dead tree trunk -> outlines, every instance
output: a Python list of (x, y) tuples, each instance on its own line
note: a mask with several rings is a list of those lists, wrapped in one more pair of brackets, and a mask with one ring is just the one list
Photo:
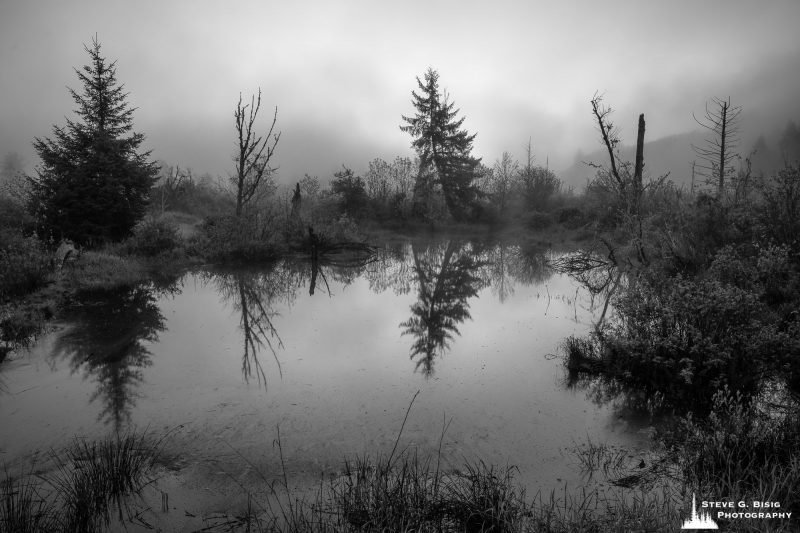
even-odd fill
[(695, 121), (709, 132), (709, 136), (704, 141), (704, 146), (691, 145), (701, 161), (697, 166), (700, 174), (706, 177), (708, 184), (716, 189), (717, 199), (722, 200), (725, 194), (725, 179), (736, 156), (734, 151), (739, 142), (738, 118), (741, 112), (741, 107), (731, 105), (730, 98), (726, 99), (714, 98), (711, 103), (711, 107), (706, 103), (705, 117), (701, 120), (695, 117)]
[(723, 101), (720, 108), (721, 120), (720, 146), (719, 163), (719, 177), (717, 194), (718, 198), (722, 198), (724, 191), (724, 184), (726, 160), (726, 142), (727, 116), (729, 105), (729, 101)]
[(640, 114), (638, 122), (638, 129), (635, 164), (634, 175), (635, 187), (639, 195), (642, 190), (644, 160), (643, 159), (643, 149), (645, 129), (645, 125), (644, 114)]
[(244, 206), (255, 196), (259, 189), (272, 175), (276, 168), (270, 166), (270, 161), (274, 155), (275, 150), (280, 137), (280, 132), (273, 134), (277, 118), (277, 106), (275, 110), (272, 122), (266, 135), (260, 136), (255, 132), (254, 127), (261, 103), (261, 91), (259, 88), (258, 97), (252, 96), (250, 104), (243, 104), (241, 93), (234, 116), (236, 123), (238, 150), (235, 157), (236, 167), (236, 173), (231, 177), (236, 190), (236, 217), (241, 216)]

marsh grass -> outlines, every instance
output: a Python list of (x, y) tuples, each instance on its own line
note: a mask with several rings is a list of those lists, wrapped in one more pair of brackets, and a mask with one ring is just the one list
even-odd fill
[[(701, 421), (687, 418), (681, 431), (674, 436), (674, 446), (681, 451), (679, 465), (686, 480), (699, 491), (713, 492), (718, 499), (780, 502), (781, 507), (790, 511), (800, 508), (800, 494), (797, 489), (800, 485), (800, 416), (795, 405), (786, 409), (765, 411), (762, 405), (722, 390), (715, 395), (713, 410), (707, 418)], [(764, 526), (763, 522), (749, 525), (737, 520), (741, 531), (755, 531)], [(775, 523), (775, 531), (788, 530), (788, 525)]]
[(528, 513), (528, 507), (525, 502), (525, 491), (514, 483), (513, 476), (516, 467), (499, 467), (487, 465), (482, 461), (475, 463), (466, 463), (463, 469), (446, 478), (443, 494), (443, 504), (445, 515), (457, 526), (456, 530), (469, 531), (517, 531)]
[(588, 533), (625, 532), (670, 532), (679, 528), (679, 522), (684, 513), (682, 496), (668, 486), (657, 489), (639, 489), (635, 490), (617, 489), (609, 490), (584, 488), (570, 491), (565, 487), (559, 495), (554, 490), (546, 497), (539, 493), (529, 505), (530, 515), (521, 531), (548, 533), (561, 533), (584, 532)]
[(56, 518), (51, 509), (46, 496), (42, 494), (42, 489), (30, 473), (15, 477), (6, 470), (5, 477), (0, 484), (0, 531), (24, 533), (31, 533), (57, 530)]
[(100, 251), (86, 251), (81, 254), (74, 263), (63, 271), (68, 284), (78, 290), (89, 291), (93, 290), (110, 289), (123, 286), (130, 286), (145, 279), (147, 274), (141, 262), (134, 257), (124, 257), (111, 253)]
[(603, 358), (599, 347), (591, 338), (587, 338), (574, 336), (569, 336), (563, 341), (562, 348), (564, 355), (564, 363), (567, 370), (573, 374), (578, 372), (591, 375), (602, 374), (606, 368), (606, 363)]
[[(345, 460), (342, 474), (335, 478), (321, 479), (315, 495), (307, 498), (295, 497), (288, 483), (285, 466), (278, 482), (269, 483), (262, 473), (262, 478), (268, 486), (269, 498), (259, 499), (248, 493), (247, 511), (239, 515), (210, 517), (209, 531), (304, 532), (352, 531), (367, 532), (540, 532), (672, 531), (682, 511), (682, 499), (669, 486), (659, 490), (636, 488), (564, 490), (558, 496), (554, 490), (547, 499), (540, 494), (531, 501), (526, 500), (525, 491), (514, 482), (515, 467), (486, 465), (483, 461), (467, 462), (459, 469), (442, 469), (441, 446), (448, 424), (444, 422), (438, 452), (422, 457), (415, 448), (399, 446), (401, 435), (413, 403), (413, 398), (390, 454), (364, 455)], [(589, 451), (582, 452), (592, 468), (613, 470), (623, 462), (622, 453), (590, 442)], [(283, 452), (279, 435), (274, 444), (284, 465)]]
[(154, 481), (153, 474), (163, 439), (155, 440), (146, 432), (129, 432), (90, 442), (78, 438), (65, 449), (51, 452), (55, 467), (51, 473), (13, 477), (7, 473), (2, 483), (2, 498), (0, 514), (0, 531), (94, 532), (104, 530), (116, 519), (123, 521), (130, 510), (129, 500)]
[(582, 473), (586, 475), (590, 478), (594, 475), (599, 472), (606, 476), (616, 476), (628, 471), (631, 467), (632, 458), (626, 449), (613, 446), (606, 443), (596, 443), (587, 435), (585, 442), (581, 444), (574, 443), (571, 453), (576, 459), (580, 468)]
[(62, 515), (68, 530), (97, 530), (99, 525), (108, 525), (112, 519), (112, 510), (116, 510), (120, 520), (124, 520), (124, 513), (129, 511), (128, 500), (130, 496), (140, 494), (142, 489), (153, 481), (151, 476), (161, 443), (152, 442), (146, 433), (127, 433), (92, 442), (76, 438), (71, 446), (60, 452), (52, 452), (58, 469), (49, 479), (62, 501)]

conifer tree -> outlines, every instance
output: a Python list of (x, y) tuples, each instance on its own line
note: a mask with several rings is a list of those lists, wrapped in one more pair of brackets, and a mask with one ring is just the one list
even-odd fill
[(158, 165), (148, 159), (150, 152), (138, 152), (144, 134), (132, 132), (132, 117), (134, 109), (129, 107), (123, 85), (118, 85), (116, 77), (116, 62), (108, 63), (101, 53), (100, 43), (94, 37), (91, 47), (83, 46), (90, 57), (89, 64), (75, 71), (83, 87), (82, 93), (68, 89), (77, 106), (78, 121), (68, 120), (66, 127), (53, 126), (53, 138), (35, 138), (34, 146), (41, 160), (32, 181), (32, 201), (30, 207), (36, 217), (43, 237), (68, 238), (80, 244), (94, 245), (127, 237), (136, 223), (143, 217), (151, 188), (157, 179)]
[(430, 67), (424, 75), (424, 84), (417, 76), (417, 81), (420, 92), (412, 91), (412, 102), (417, 111), (414, 117), (401, 116), (407, 124), (399, 128), (415, 137), (412, 145), (420, 159), (419, 173), (416, 188), (424, 187), (432, 175), (434, 181), (440, 184), (450, 214), (457, 220), (464, 220), (468, 218), (477, 190), (473, 183), (480, 160), (471, 156), (472, 144), (476, 134), (471, 135), (465, 130), (461, 128), (464, 118), (457, 119), (458, 109), (454, 109), (454, 103), (449, 101), (448, 96), (440, 94), (438, 85), (439, 73)]

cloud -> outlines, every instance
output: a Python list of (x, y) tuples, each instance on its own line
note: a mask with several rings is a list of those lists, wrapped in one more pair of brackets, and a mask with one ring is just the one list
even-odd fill
[(33, 137), (49, 135), (53, 124), (62, 124), (74, 107), (64, 86), (76, 87), (74, 71), (87, 60), (82, 47), (97, 32), (109, 58), (118, 60), (118, 75), (130, 93), (136, 130), (144, 133), (157, 158), (221, 175), (228, 171), (233, 144), (233, 110), (240, 92), (247, 96), (261, 87), (264, 94), (263, 125), (271, 108), (278, 106), (278, 128), (284, 132), (276, 157), (287, 180), (308, 173), (327, 174), (345, 164), (364, 167), (371, 158), (410, 154), (410, 138), (399, 130), (401, 115), (412, 113), (411, 92), (428, 65), (438, 69), (470, 132), (477, 132), (476, 152), (488, 165), (506, 149), (520, 157), (529, 137), (540, 162), (549, 155), (553, 167), (567, 166), (576, 150), (591, 151), (598, 145), (588, 103), (594, 91), (604, 91), (625, 139), (632, 138), (638, 113), (646, 113), (649, 139), (692, 129), (691, 113), (711, 97), (729, 94), (749, 112), (775, 120), (796, 113), (799, 38), (793, 24), (800, 15), (800, 3), (791, 0), (760, 3), (730, 1), (653, 3), (622, 1), (598, 11), (594, 3), (454, 2), (385, 4), (360, 1), (271, 3), (259, 2), (65, 2), (45, 1), (0, 3), (0, 95), (0, 152), (19, 151), (29, 161), (37, 160), (30, 147)]

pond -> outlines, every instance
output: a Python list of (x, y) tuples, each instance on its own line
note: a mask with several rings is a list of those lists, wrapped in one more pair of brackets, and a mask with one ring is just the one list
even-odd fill
[[(458, 468), (467, 460), (519, 467), (516, 479), (531, 492), (584, 483), (568, 450), (586, 439), (634, 448), (646, 445), (647, 423), (568, 385), (559, 351), (565, 336), (585, 334), (604, 307), (576, 281), (548, 269), (544, 250), (472, 240), (442, 238), (410, 241), (389, 245), (368, 257), (294, 258), (261, 268), (201, 268), (177, 278), (82, 298), (30, 349), (5, 362), (0, 379), (0, 458), (7, 466), (45, 461), (49, 449), (60, 447), (75, 436), (93, 438), (131, 426), (169, 435), (164, 444), (170, 470), (162, 482), (193, 513), (225, 508), (241, 501), (244, 491), (286, 472), (290, 486), (310, 487), (323, 475), (338, 475), (346, 458), (390, 452), (396, 442), (426, 455), (440, 450), (445, 468)], [(275, 445), (279, 430), (283, 458)]]

